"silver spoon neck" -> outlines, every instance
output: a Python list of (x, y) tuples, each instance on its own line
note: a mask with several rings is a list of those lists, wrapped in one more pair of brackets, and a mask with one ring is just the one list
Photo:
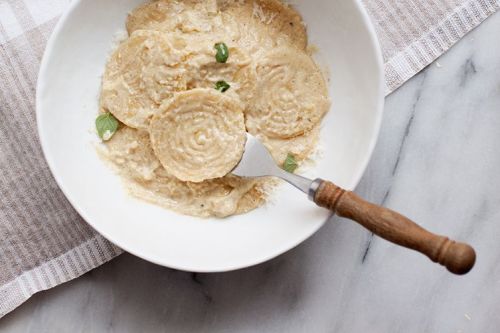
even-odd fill
[(276, 168), (273, 172), (272, 176), (278, 177), (284, 180), (298, 189), (307, 194), (310, 200), (314, 200), (314, 197), (319, 186), (322, 180), (320, 179), (311, 180), (311, 179), (298, 175), (290, 173), (280, 168)]

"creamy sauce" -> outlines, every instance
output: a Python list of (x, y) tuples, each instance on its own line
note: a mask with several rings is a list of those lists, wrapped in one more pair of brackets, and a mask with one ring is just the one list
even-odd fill
[[(185, 214), (205, 217), (212, 216), (223, 217), (247, 212), (263, 204), (275, 181), (270, 179), (244, 179), (228, 174), (240, 159), (246, 131), (258, 136), (269, 149), (278, 164), (282, 164), (288, 153), (294, 154), (299, 163), (309, 157), (318, 140), (320, 122), (329, 107), (326, 85), (323, 77), (308, 53), (305, 27), (296, 11), (277, 0), (160, 0), (140, 6), (129, 15), (126, 24), (129, 37), (120, 44), (108, 61), (103, 79), (100, 104), (102, 112), (111, 112), (122, 124), (118, 132), (104, 144), (103, 154), (125, 180), (130, 192), (137, 197)], [(230, 49), (227, 63), (216, 63), (214, 44), (224, 42)], [(215, 83), (222, 80), (230, 84), (230, 89), (223, 93), (214, 89)]]

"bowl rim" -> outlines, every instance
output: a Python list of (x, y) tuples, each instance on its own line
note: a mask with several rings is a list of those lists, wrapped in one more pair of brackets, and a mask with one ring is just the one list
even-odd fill
[[(328, 220), (328, 218), (309, 232), (304, 234), (296, 243), (278, 248), (272, 253), (267, 256), (258, 258), (248, 263), (229, 265), (212, 269), (194, 269), (186, 265), (167, 264), (157, 258), (153, 258), (134, 250), (129, 246), (121, 242), (100, 228), (98, 224), (94, 224), (77, 202), (73, 199), (60, 176), (56, 172), (55, 162), (49, 153), (48, 144), (41, 121), (42, 103), (39, 92), (45, 83), (46, 72), (58, 35), (73, 12), (83, 0), (75, 0), (66, 8), (53, 30), (47, 42), (38, 73), (36, 88), (36, 99), (35, 103), (37, 128), (43, 155), (58, 186), (68, 201), (84, 221), (108, 241), (126, 251), (145, 260), (162, 266), (185, 271), (194, 271), (202, 273), (210, 273), (231, 271), (254, 266), (272, 259), (298, 246), (318, 231)], [(378, 87), (376, 113), (373, 137), (368, 147), (367, 152), (358, 171), (353, 177), (352, 183), (345, 187), (353, 189), (358, 185), (369, 163), (378, 140), (382, 122), (385, 99), (385, 89), (384, 66), (381, 48), (374, 26), (366, 10), (360, 1), (352, 0), (361, 17), (368, 34), (370, 45), (374, 52), (376, 65), (376, 73), (378, 77)]]

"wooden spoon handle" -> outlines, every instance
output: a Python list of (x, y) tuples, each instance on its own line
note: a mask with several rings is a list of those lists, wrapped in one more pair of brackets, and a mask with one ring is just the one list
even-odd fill
[(465, 274), (474, 266), (476, 256), (473, 248), (467, 244), (453, 241), (446, 237), (434, 234), (422, 228), (404, 216), (389, 209), (369, 203), (352, 192), (343, 189), (328, 181), (322, 181), (317, 189), (313, 199), (317, 205), (331, 210), (339, 216), (354, 220), (375, 234), (393, 243), (418, 251), (444, 266), (451, 272), (457, 274)]

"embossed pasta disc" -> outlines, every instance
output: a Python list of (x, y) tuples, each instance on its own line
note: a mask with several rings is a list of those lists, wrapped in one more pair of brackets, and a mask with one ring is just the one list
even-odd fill
[(150, 134), (152, 145), (156, 155), (166, 170), (180, 180), (196, 182), (221, 177), (227, 174), (237, 165), (243, 153), (246, 136), (243, 113), (240, 104), (236, 100), (213, 89), (199, 88), (177, 94), (151, 121)]
[(162, 100), (171, 96), (172, 92), (186, 89), (186, 84), (182, 68), (178, 66), (181, 60), (181, 53), (170, 46), (169, 35), (153, 31), (137, 31), (118, 47), (109, 60), (103, 77), (101, 97), (101, 106), (105, 111), (109, 111), (118, 119), (129, 127), (147, 129), (151, 118), (157, 110)]
[(208, 32), (212, 30), (214, 19), (217, 13), (217, 0), (208, 0), (204, 1), (196, 0), (183, 0), (180, 4), (178, 0), (160, 0), (150, 2), (140, 6), (133, 10), (128, 16), (126, 24), (127, 30), (130, 34), (137, 30), (178, 31), (184, 33)]
[(290, 44), (304, 51), (307, 45), (307, 35), (305, 27), (299, 14), (287, 5), (278, 0), (184, 0), (181, 5), (178, 0), (160, 0), (147, 3), (134, 9), (128, 16), (126, 24), (129, 33), (139, 30), (176, 31), (185, 34), (200, 34), (208, 36), (220, 35), (230, 37), (230, 40), (236, 41), (248, 51), (253, 52), (283, 44)]
[(219, 2), (219, 6), (222, 16), (223, 24), (222, 28), (235, 40), (249, 51), (253, 53), (273, 47), (281, 45), (292, 45), (303, 51), (307, 45), (307, 36), (306, 29), (299, 14), (288, 5), (279, 0), (223, 0)]
[(218, 63), (214, 56), (214, 44), (219, 40), (202, 41), (198, 42), (194, 47), (190, 47), (190, 55), (186, 57), (185, 64), (188, 74), (188, 87), (193, 88), (214, 88), (217, 82), (222, 80), (227, 82), (232, 87), (224, 94), (229, 95), (235, 94), (240, 98), (243, 103), (248, 103), (253, 96), (256, 82), (255, 72), (251, 57), (239, 47), (229, 43), (228, 46), (230, 56), (226, 63)]
[(304, 134), (312, 130), (329, 108), (326, 85), (321, 73), (311, 58), (305, 54), (292, 48), (282, 47), (264, 54), (257, 63), (256, 69), (257, 81), (254, 106), (247, 110), (247, 127), (251, 133), (261, 133), (271, 138), (290, 138)]

